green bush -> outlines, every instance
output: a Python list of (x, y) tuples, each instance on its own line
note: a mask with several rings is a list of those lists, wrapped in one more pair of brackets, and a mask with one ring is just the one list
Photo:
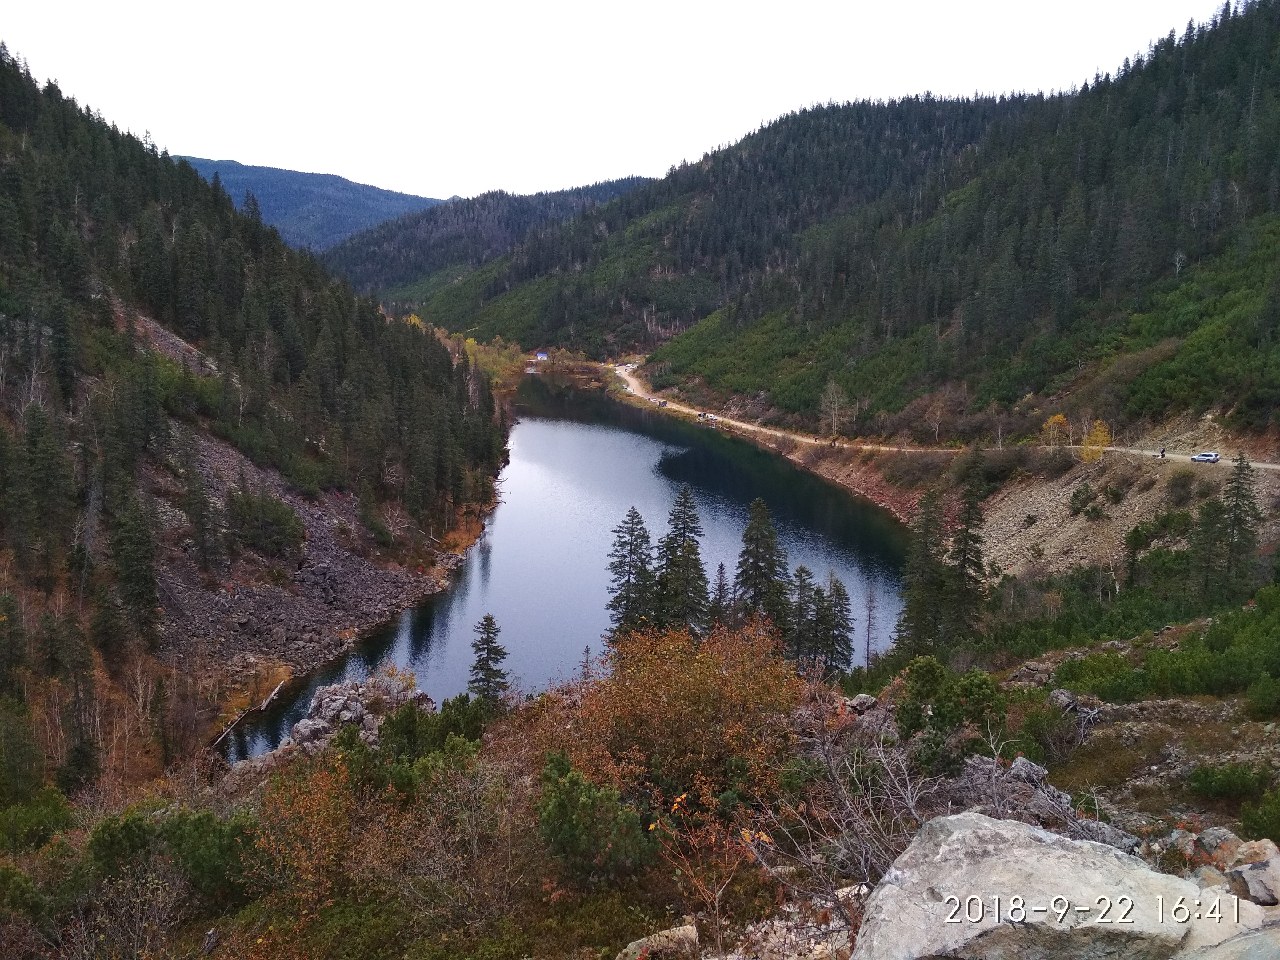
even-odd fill
[(231, 492), (228, 497), (227, 512), (230, 529), (240, 543), (269, 557), (279, 558), (295, 554), (299, 551), (305, 535), (304, 525), (289, 505), (265, 492), (256, 494), (241, 490)]
[(542, 837), (573, 879), (580, 883), (614, 882), (636, 871), (652, 859), (654, 846), (635, 809), (623, 803), (616, 788), (596, 786), (571, 767), (563, 753), (551, 756), (542, 774), (542, 795), (537, 805), (539, 827)]
[(1188, 782), (1193, 793), (1206, 799), (1237, 800), (1259, 796), (1271, 783), (1271, 775), (1266, 769), (1244, 764), (1228, 764), (1220, 766), (1199, 766), (1191, 774)]
[(222, 821), (208, 811), (177, 810), (163, 815), (140, 809), (132, 809), (120, 815), (106, 818), (97, 825), (90, 836), (88, 846), (89, 862), (97, 876), (112, 877), (154, 853), (168, 856), (187, 878), (193, 890), (218, 912), (242, 904), (246, 899), (247, 883), (245, 855), (254, 821), (246, 814), (238, 814)]
[(1145, 698), (1151, 690), (1146, 673), (1134, 668), (1123, 656), (1112, 653), (1089, 654), (1079, 659), (1065, 661), (1055, 672), (1055, 684), (1080, 693), (1092, 694), (1108, 702), (1123, 703)]
[(1248, 688), (1246, 694), (1246, 712), (1252, 719), (1259, 720), (1271, 719), (1280, 716), (1280, 681), (1268, 674), (1262, 674)]
[(1082, 483), (1072, 491), (1069, 502), (1069, 510), (1072, 515), (1078, 515), (1094, 501), (1096, 494), (1087, 481)]
[(1246, 804), (1243, 809), (1241, 821), (1243, 834), (1248, 837), (1256, 839), (1269, 839), (1280, 842), (1280, 790), (1272, 789), (1265, 793), (1257, 804)]
[(23, 803), (0, 808), (0, 849), (12, 854), (43, 846), (57, 833), (69, 827), (72, 822), (72, 811), (65, 797), (56, 789), (50, 787), (40, 791)]

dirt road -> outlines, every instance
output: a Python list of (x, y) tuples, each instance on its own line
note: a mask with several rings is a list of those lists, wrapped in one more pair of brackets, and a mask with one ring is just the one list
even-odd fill
[[(665, 409), (697, 416), (716, 416), (712, 423), (759, 435), (788, 439), (801, 444), (832, 446), (842, 449), (895, 452), (942, 453), (956, 454), (963, 451), (958, 447), (919, 447), (873, 444), (841, 440), (834, 443), (829, 439), (760, 425), (712, 414), (672, 400), (666, 400)], [(635, 374), (633, 364), (619, 364), (612, 367), (625, 386), (628, 392), (640, 398), (653, 401), (659, 400)], [(1155, 458), (1159, 457), (1159, 450), (1107, 446), (1106, 451)], [(1192, 454), (1166, 453), (1165, 461), (1193, 463)], [(1280, 471), (1280, 463), (1252, 461), (1254, 469)], [(1230, 457), (1224, 456), (1217, 466), (1230, 466)], [(1199, 466), (1210, 467), (1215, 465), (1206, 463)]]

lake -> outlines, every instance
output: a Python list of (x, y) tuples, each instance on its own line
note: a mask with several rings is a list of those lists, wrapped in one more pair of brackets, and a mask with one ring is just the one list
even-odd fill
[(509, 437), (510, 461), (499, 479), (500, 502), (448, 590), (433, 596), (370, 637), (343, 659), (312, 674), (264, 713), (248, 718), (224, 742), (228, 759), (239, 760), (275, 748), (304, 714), (317, 686), (365, 676), (388, 663), (414, 671), (422, 688), (438, 702), (465, 690), (472, 658), (473, 627), (487, 612), (496, 617), (509, 658), (504, 664), (516, 686), (530, 693), (576, 673), (586, 648), (597, 654), (609, 625), (607, 557), (616, 527), (632, 504), (642, 513), (655, 543), (665, 530), (667, 514), (681, 485), (691, 485), (703, 525), (702, 554), (711, 581), (721, 561), (732, 579), (750, 502), (759, 496), (767, 502), (792, 568), (804, 564), (822, 581), (833, 571), (848, 588), (855, 618), (855, 663), (866, 654), (866, 594), (874, 594), (876, 609), (871, 634), (872, 651), (887, 648), (901, 606), (900, 575), (906, 540), (904, 528), (887, 512), (745, 441), (650, 409), (619, 403), (599, 391), (553, 386), (537, 376), (527, 376), (516, 397), (518, 420)]

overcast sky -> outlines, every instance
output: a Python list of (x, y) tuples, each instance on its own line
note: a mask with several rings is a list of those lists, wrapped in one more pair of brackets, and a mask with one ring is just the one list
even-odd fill
[(733, 141), (786, 112), (817, 103), (888, 98), (930, 91), (937, 95), (1068, 89), (1115, 67), (1157, 38), (1211, 18), (1221, 4), (1204, 0), (923, 0), (914, 4), (883, 0), (777, 0), (771, 3), (652, 0), (626, 5), (608, 0), (507, 3), (360, 0), (341, 4), (271, 0), (232, 0), (201, 6), (171, 2), (16, 0), (0, 19), (0, 36), (40, 79), (56, 78), (63, 92), (172, 153), (340, 175), (360, 182), (432, 197), (471, 196), (497, 187), (520, 193), (556, 189), (632, 174), (660, 176), (673, 165)]

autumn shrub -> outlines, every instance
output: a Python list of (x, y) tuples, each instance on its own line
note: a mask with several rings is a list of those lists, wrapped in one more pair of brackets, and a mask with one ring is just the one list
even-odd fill
[(561, 752), (550, 758), (542, 774), (542, 793), (537, 806), (539, 828), (545, 842), (575, 882), (586, 885), (616, 881), (632, 873), (652, 860), (655, 848), (637, 810), (622, 801), (617, 789), (610, 786), (597, 786), (571, 767), (568, 758)]
[(736, 629), (718, 628), (700, 642), (684, 631), (643, 631), (615, 637), (607, 657), (608, 675), (583, 689), (572, 735), (560, 744), (577, 768), (594, 781), (635, 788), (666, 799), (695, 788), (719, 795), (749, 780), (755, 790), (770, 790), (773, 773), (791, 745), (787, 718), (801, 698), (802, 685), (790, 663), (783, 658), (777, 637), (765, 623), (751, 622)]

